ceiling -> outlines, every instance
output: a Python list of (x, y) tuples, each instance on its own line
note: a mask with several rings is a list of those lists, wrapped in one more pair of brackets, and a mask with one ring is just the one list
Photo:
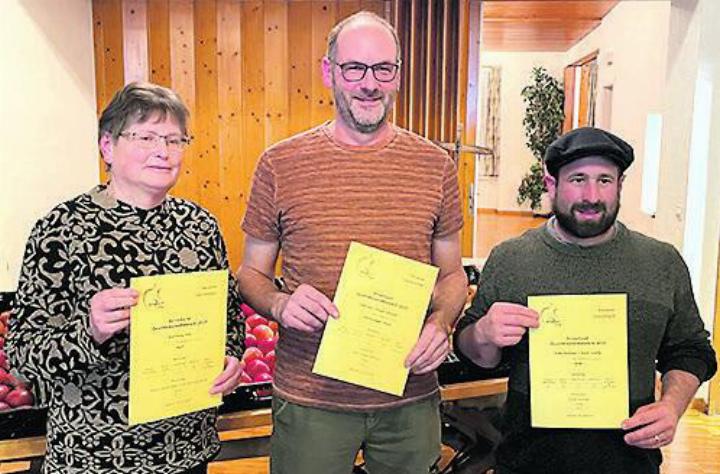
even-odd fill
[(617, 4), (619, 0), (484, 0), (482, 4), (483, 22), (482, 27), (483, 49), (487, 51), (566, 51), (601, 23), (603, 17)]

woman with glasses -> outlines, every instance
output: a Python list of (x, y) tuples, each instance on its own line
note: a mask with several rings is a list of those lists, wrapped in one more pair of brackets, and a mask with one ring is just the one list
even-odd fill
[[(99, 119), (99, 147), (110, 176), (108, 182), (57, 206), (34, 226), (27, 245), (9, 334), (8, 355), (43, 404), (48, 405), (47, 448), (43, 471), (47, 473), (185, 473), (206, 472), (206, 463), (220, 451), (214, 408), (154, 422), (128, 427), (128, 402), (130, 310), (138, 301), (138, 292), (129, 288), (131, 277), (225, 269), (228, 265), (225, 245), (215, 218), (197, 204), (167, 195), (179, 177), (184, 150), (190, 141), (187, 128), (188, 110), (174, 91), (152, 84), (131, 83), (116, 94)], [(225, 368), (208, 390), (214, 393), (230, 393), (236, 386), (240, 373), (241, 325), (237, 323), (238, 298), (233, 277), (229, 282)]]

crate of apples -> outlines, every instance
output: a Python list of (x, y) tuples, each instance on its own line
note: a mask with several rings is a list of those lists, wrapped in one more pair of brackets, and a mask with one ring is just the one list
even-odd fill
[(16, 409), (32, 408), (34, 401), (33, 395), (25, 384), (10, 373), (10, 369), (5, 350), (5, 338), (7, 334), (8, 320), (11, 312), (7, 311), (0, 314), (0, 412)]
[(245, 322), (245, 350), (242, 357), (241, 364), (243, 371), (241, 375), (241, 383), (246, 384), (271, 382), (275, 366), (275, 349), (278, 338), (278, 323), (268, 319), (258, 314), (249, 306), (242, 304), (241, 308)]

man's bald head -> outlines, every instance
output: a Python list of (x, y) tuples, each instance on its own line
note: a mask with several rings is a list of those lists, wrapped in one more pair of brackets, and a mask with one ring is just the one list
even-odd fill
[(378, 24), (385, 28), (392, 36), (395, 42), (397, 53), (396, 60), (400, 61), (400, 47), (399, 38), (395, 29), (388, 21), (372, 12), (366, 11), (361, 11), (347, 17), (333, 27), (328, 36), (327, 57), (334, 61), (337, 57), (337, 45), (339, 36), (343, 30), (350, 26), (363, 25), (370, 23)]

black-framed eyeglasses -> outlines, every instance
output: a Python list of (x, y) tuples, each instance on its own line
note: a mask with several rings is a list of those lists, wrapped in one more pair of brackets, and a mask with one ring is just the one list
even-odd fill
[(192, 137), (173, 134), (167, 135), (160, 135), (150, 132), (122, 132), (119, 135), (129, 140), (134, 142), (140, 147), (146, 149), (156, 149), (164, 142), (166, 145), (169, 152), (174, 153), (179, 153), (185, 150), (192, 140)]
[(338, 63), (331, 59), (330, 61), (341, 69), (341, 73), (344, 80), (348, 82), (358, 82), (363, 80), (366, 74), (368, 69), (372, 70), (374, 78), (379, 82), (390, 82), (394, 80), (400, 67), (401, 60), (396, 63), (384, 62), (368, 65), (360, 62), (350, 61), (352, 62)]

